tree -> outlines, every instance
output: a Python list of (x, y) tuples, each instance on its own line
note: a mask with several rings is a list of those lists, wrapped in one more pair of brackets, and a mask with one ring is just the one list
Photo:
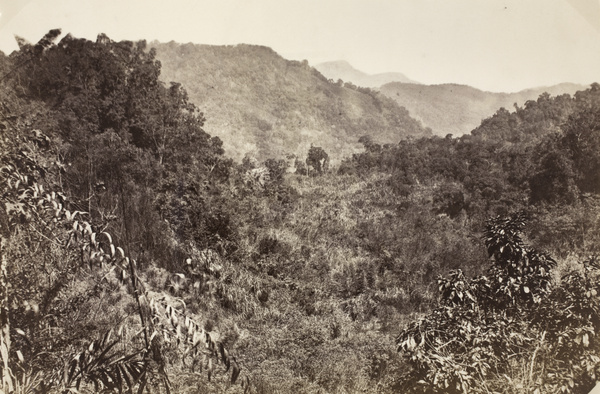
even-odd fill
[(320, 147), (315, 146), (311, 144), (306, 160), (306, 163), (309, 168), (312, 167), (314, 171), (315, 171), (319, 174), (321, 174), (328, 169), (329, 158), (327, 153)]
[[(31, 111), (42, 115), (35, 116), (32, 123), (38, 129), (51, 131), (55, 148), (64, 164), (61, 175), (65, 192), (77, 201), (86, 202), (80, 209), (88, 211), (95, 221), (120, 216), (130, 222), (131, 244), (143, 245), (149, 256), (166, 256), (178, 252), (173, 244), (159, 235), (167, 224), (157, 216), (170, 220), (169, 206), (155, 203), (171, 199), (178, 210), (176, 220), (190, 227), (193, 218), (200, 228), (216, 229), (206, 221), (217, 223), (220, 215), (213, 218), (205, 213), (207, 202), (219, 201), (220, 186), (227, 182), (232, 161), (223, 157), (224, 150), (220, 139), (209, 135), (203, 130), (204, 116), (189, 100), (185, 90), (178, 82), (165, 86), (159, 79), (161, 66), (153, 49), (148, 50), (145, 42), (115, 42), (101, 34), (95, 42), (66, 35), (57, 45), (44, 44), (44, 50), (38, 53), (31, 49), (18, 54), (15, 59), (24, 65), (15, 71), (14, 80), (20, 81), (22, 94), (43, 104), (43, 111)], [(120, 241), (125, 239), (124, 227), (115, 221), (108, 220), (107, 227)], [(160, 187), (165, 184), (177, 185), (173, 188), (190, 192), (177, 195)], [(216, 234), (208, 234), (208, 239), (217, 240)], [(49, 33), (47, 41), (56, 36)]]
[(577, 188), (575, 184), (575, 175), (572, 162), (566, 157), (564, 152), (560, 150), (548, 152), (542, 159), (537, 172), (530, 178), (529, 183), (531, 191), (531, 201), (534, 203), (545, 202), (554, 203), (570, 203), (574, 202), (577, 196)]
[(380, 153), (382, 148), (380, 144), (376, 144), (373, 140), (372, 136), (368, 135), (364, 135), (359, 138), (358, 142), (363, 144), (365, 151), (375, 153)]
[[(576, 173), (576, 181), (581, 191), (587, 193), (600, 193), (600, 102), (572, 115), (563, 127), (564, 133), (563, 143), (570, 153)], [(596, 92), (600, 92), (599, 87)]]

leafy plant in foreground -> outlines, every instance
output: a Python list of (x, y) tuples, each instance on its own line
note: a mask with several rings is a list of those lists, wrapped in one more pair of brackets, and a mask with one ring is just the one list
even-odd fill
[(412, 392), (450, 393), (493, 392), (586, 392), (593, 386), (600, 363), (596, 333), (600, 327), (600, 300), (598, 296), (598, 281), (594, 279), (599, 267), (595, 259), (587, 260), (583, 274), (575, 271), (569, 273), (553, 286), (550, 272), (557, 264), (551, 257), (526, 245), (521, 234), (527, 218), (522, 213), (508, 218), (496, 218), (489, 221), (485, 233), (485, 244), (493, 263), (486, 275), (471, 279), (466, 278), (460, 270), (452, 272), (449, 277), (438, 279), (441, 305), (424, 318), (405, 329), (397, 339), (398, 348), (412, 367), (404, 378), (404, 390)]

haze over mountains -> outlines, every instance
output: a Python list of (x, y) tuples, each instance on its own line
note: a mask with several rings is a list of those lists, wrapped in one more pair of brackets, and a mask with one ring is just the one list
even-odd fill
[(514, 104), (521, 106), (527, 101), (537, 99), (541, 93), (547, 92), (553, 96), (564, 94), (573, 94), (579, 90), (584, 90), (586, 86), (569, 83), (564, 83), (548, 87), (539, 87), (512, 93), (500, 93), (483, 91), (468, 85), (452, 84), (426, 85), (412, 81), (402, 73), (389, 73), (370, 75), (356, 69), (343, 60), (318, 64), (314, 67), (327, 77), (335, 80), (340, 79), (362, 86), (378, 89), (383, 94), (393, 99), (408, 110), (411, 116), (421, 121), (426, 127), (430, 127), (434, 134), (442, 136), (449, 134), (459, 136), (468, 133), (480, 124), (481, 120), (493, 115), (501, 106), (513, 111)]
[(326, 62), (315, 65), (316, 69), (329, 79), (336, 81), (340, 79), (344, 81), (348, 81), (361, 87), (378, 88), (387, 83), (393, 82), (412, 83), (420, 83), (411, 79), (399, 72), (393, 72), (374, 74), (368, 74), (355, 68), (346, 61), (342, 60), (336, 61)]
[(369, 89), (332, 83), (306, 62), (288, 61), (268, 47), (250, 45), (222, 46), (151, 42), (162, 65), (160, 78), (165, 82), (176, 81), (183, 84), (191, 101), (205, 113), (207, 118), (204, 128), (208, 133), (222, 139), (228, 155), (238, 160), (249, 154), (262, 161), (268, 158), (282, 158), (290, 154), (305, 156), (311, 144), (323, 147), (334, 162), (364, 149), (358, 141), (362, 135), (370, 134), (376, 142), (395, 143), (410, 135), (417, 136), (429, 135), (430, 131), (425, 128), (394, 101)]

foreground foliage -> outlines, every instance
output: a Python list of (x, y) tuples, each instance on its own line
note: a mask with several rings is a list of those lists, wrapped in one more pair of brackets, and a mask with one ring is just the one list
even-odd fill
[(587, 393), (595, 384), (600, 367), (599, 344), (596, 335), (600, 326), (600, 305), (598, 277), (600, 266), (595, 258), (585, 261), (580, 269), (569, 272), (553, 285), (551, 279), (556, 263), (551, 257), (526, 245), (521, 238), (526, 219), (522, 214), (506, 219), (497, 218), (488, 223), (484, 243), (493, 262), (486, 275), (467, 280), (460, 270), (438, 280), (441, 297), (441, 305), (424, 318), (412, 324), (398, 338), (399, 349), (413, 368), (404, 383), (406, 392), (505, 392), (506, 387), (525, 392), (574, 392)]
[[(8, 365), (11, 343), (3, 337), (1, 352), (4, 367), (2, 371), (3, 387), (8, 391), (26, 392), (29, 388), (18, 386), (18, 376), (25, 378), (34, 370), (44, 372), (43, 377), (27, 385), (40, 386), (42, 391), (85, 392), (136, 390), (142, 393), (152, 377), (159, 378), (158, 389), (167, 393), (172, 390), (166, 369), (168, 362), (165, 351), (169, 348), (191, 358), (196, 366), (199, 355), (207, 370), (209, 382), (214, 371), (213, 362), (224, 364), (226, 373), (231, 369), (231, 384), (235, 383), (240, 373), (240, 367), (221, 342), (214, 341), (211, 334), (186, 313), (175, 306), (173, 301), (165, 298), (154, 299), (137, 272), (137, 262), (128, 256), (121, 246), (116, 246), (108, 232), (98, 230), (87, 219), (88, 213), (68, 210), (68, 201), (62, 193), (46, 192), (43, 186), (36, 181), (32, 171), (26, 176), (10, 163), (1, 168), (4, 206), (3, 211), (14, 230), (14, 236), (24, 236), (38, 248), (46, 246), (54, 249), (55, 257), (63, 260), (61, 265), (54, 265), (47, 268), (60, 272), (58, 278), (50, 278), (46, 287), (41, 276), (37, 278), (39, 283), (31, 276), (36, 273), (29, 264), (35, 264), (38, 256), (27, 256), (27, 252), (3, 246), (2, 255), (4, 272), (8, 269), (8, 259), (12, 262), (7, 277), (14, 290), (10, 294), (15, 302), (18, 298), (21, 303), (15, 307), (15, 330), (25, 343), (20, 343), (16, 354), (22, 371), (13, 371)], [(115, 305), (108, 320), (97, 318), (109, 326), (115, 321), (128, 320), (126, 328), (137, 332), (123, 335), (124, 326), (122, 322), (115, 336), (113, 328), (109, 328), (100, 339), (92, 341), (85, 349), (74, 354), (77, 344), (82, 341), (81, 332), (68, 332), (75, 327), (64, 326), (73, 318), (68, 315), (79, 311), (73, 302), (91, 305), (100, 293), (107, 293), (115, 301), (122, 297), (124, 288), (134, 297), (139, 321), (132, 321), (131, 305)], [(58, 296), (71, 291), (81, 293), (68, 304), (61, 303)], [(69, 284), (68, 280), (88, 288), (83, 291)], [(7, 318), (3, 323), (3, 328), (10, 329), (10, 322)], [(56, 356), (54, 360), (44, 357), (45, 352)], [(247, 390), (249, 383), (247, 376), (243, 385)], [(30, 167), (37, 168), (36, 162), (30, 162)], [(22, 228), (27, 225), (35, 234)], [(2, 289), (7, 289), (6, 277)], [(17, 156), (26, 157), (21, 151)], [(7, 299), (2, 300), (5, 309)], [(86, 324), (98, 324), (97, 320)]]

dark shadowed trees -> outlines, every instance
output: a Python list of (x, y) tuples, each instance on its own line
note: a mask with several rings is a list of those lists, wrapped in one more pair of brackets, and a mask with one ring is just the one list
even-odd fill
[(328, 169), (329, 158), (327, 153), (322, 148), (317, 146), (311, 145), (306, 159), (306, 163), (308, 167), (313, 169), (313, 173), (321, 174)]

